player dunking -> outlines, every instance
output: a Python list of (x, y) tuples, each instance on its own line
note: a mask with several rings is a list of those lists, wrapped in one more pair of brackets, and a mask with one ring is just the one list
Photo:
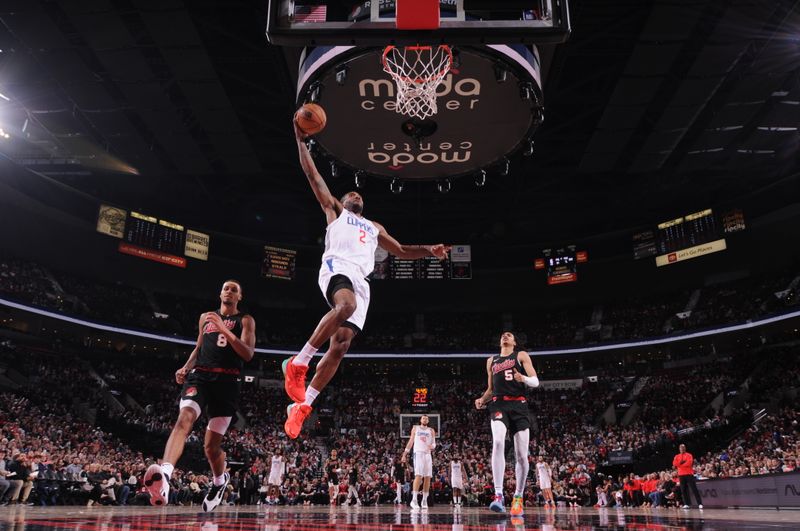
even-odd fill
[[(306, 418), (310, 415), (313, 402), (335, 374), (354, 336), (363, 329), (370, 300), (370, 289), (366, 277), (374, 270), (374, 254), (378, 244), (390, 253), (404, 259), (414, 259), (431, 256), (441, 259), (446, 258), (449, 247), (442, 244), (432, 245), (401, 245), (379, 224), (363, 217), (364, 200), (357, 192), (349, 192), (339, 200), (333, 197), (317, 169), (304, 141), (304, 136), (295, 123), (294, 127), (301, 166), (326, 217), (326, 243), (319, 275), (319, 286), (331, 309), (320, 321), (315, 330), (299, 354), (283, 362), (286, 394), (295, 402), (289, 406), (285, 430), (290, 439), (298, 437)], [(311, 385), (306, 390), (306, 374), (310, 360), (329, 339), (329, 349), (318, 364)]]
[(503, 481), (505, 470), (505, 443), (506, 433), (510, 430), (514, 441), (516, 461), (516, 486), (511, 509), (511, 515), (519, 515), (523, 513), (523, 496), (529, 468), (528, 460), (530, 428), (529, 412), (525, 396), (527, 387), (538, 387), (539, 381), (527, 352), (516, 350), (516, 341), (512, 332), (504, 332), (500, 339), (500, 354), (487, 359), (488, 387), (482, 396), (474, 401), (477, 409), (484, 409), (489, 403), (490, 422), (493, 439), (492, 462), (492, 469), (495, 497), (489, 508), (496, 512), (505, 512), (503, 497)]
[[(429, 494), (432, 475), (432, 451), (436, 446), (436, 431), (429, 425), (429, 418), (426, 414), (420, 417), (420, 424), (413, 426), (410, 437), (401, 459), (402, 463), (406, 462), (407, 457), (413, 445), (414, 457), (414, 479), (412, 487), (412, 497), (410, 505), (411, 509), (428, 509), (427, 499)], [(417, 500), (420, 484), (423, 485), (422, 503), (418, 505)]]
[(227, 472), (226, 455), (221, 448), (221, 442), (237, 409), (241, 384), (241, 371), (245, 362), (250, 361), (254, 357), (255, 335), (255, 322), (251, 316), (239, 312), (238, 305), (242, 298), (242, 287), (238, 281), (228, 280), (223, 284), (220, 296), (221, 304), (218, 310), (201, 314), (198, 325), (199, 331), (196, 346), (184, 366), (175, 373), (176, 382), (183, 385), (179, 407), (179, 416), (167, 442), (161, 463), (149, 466), (143, 479), (153, 505), (167, 505), (169, 497), (169, 481), (175, 465), (183, 452), (185, 442), (195, 422), (205, 409), (209, 419), (204, 442), (205, 453), (213, 474), (213, 484), (203, 502), (203, 509), (210, 512), (220, 503), (230, 478)]

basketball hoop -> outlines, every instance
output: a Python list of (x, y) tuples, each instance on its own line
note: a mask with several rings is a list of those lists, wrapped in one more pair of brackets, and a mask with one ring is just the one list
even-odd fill
[(449, 71), (453, 60), (452, 51), (448, 45), (426, 46), (412, 46), (398, 47), (390, 45), (385, 48), (382, 57), (383, 69), (392, 76), (397, 85), (396, 102), (396, 112), (409, 116), (424, 119), (437, 113), (437, 89)]

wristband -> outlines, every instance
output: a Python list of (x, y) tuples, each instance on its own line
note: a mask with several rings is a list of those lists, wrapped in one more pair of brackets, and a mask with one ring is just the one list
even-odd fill
[(538, 387), (540, 382), (537, 376), (523, 376), (524, 383), (525, 383), (527, 387), (532, 388)]

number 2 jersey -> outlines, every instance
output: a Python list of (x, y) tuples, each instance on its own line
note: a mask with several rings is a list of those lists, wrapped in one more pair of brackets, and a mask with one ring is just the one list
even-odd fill
[(322, 258), (323, 266), (327, 266), (332, 271), (338, 273), (341, 268), (352, 269), (364, 279), (373, 272), (375, 261), (374, 255), (378, 244), (378, 228), (370, 221), (347, 210), (343, 209), (338, 218), (328, 225), (326, 230), (325, 251)]
[[(216, 375), (239, 376), (244, 365), (244, 360), (237, 354), (229, 343), (226, 336), (221, 333), (213, 323), (206, 321), (203, 325), (203, 332), (200, 350), (194, 370), (195, 374), (206, 376)], [(245, 314), (241, 313), (230, 316), (224, 316), (218, 311), (213, 312), (220, 316), (224, 324), (237, 338), (241, 337), (243, 327), (242, 320)]]
[(513, 377), (515, 370), (524, 376), (527, 376), (525, 369), (518, 360), (519, 351), (514, 351), (510, 355), (506, 356), (497, 355), (493, 356), (491, 364), (493, 397), (525, 397), (526, 393), (526, 385), (522, 382), (517, 382)]

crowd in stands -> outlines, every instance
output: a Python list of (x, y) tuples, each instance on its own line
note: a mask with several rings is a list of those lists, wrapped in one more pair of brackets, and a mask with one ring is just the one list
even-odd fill
[[(800, 371), (794, 351), (779, 351), (682, 370), (667, 371), (648, 380), (634, 401), (646, 404), (666, 400), (675, 407), (654, 410), (644, 406), (639, 417), (627, 426), (602, 422), (604, 412), (632, 389), (623, 378), (604, 378), (573, 389), (534, 390), (529, 397), (533, 422), (530, 447), (533, 462), (540, 455), (552, 466), (555, 498), (566, 505), (681, 505), (680, 491), (671, 470), (652, 471), (645, 477), (610, 477), (607, 458), (611, 451), (630, 451), (635, 459), (648, 456), (661, 446), (671, 450), (683, 433), (710, 428), (727, 421), (706, 405), (725, 388), (747, 384), (756, 397), (771, 396), (780, 406), (736, 438), (699, 455), (696, 470), (700, 477), (728, 477), (796, 470), (800, 446), (798, 414), (785, 393), (800, 386)], [(77, 359), (18, 348), (3, 348), (0, 359), (28, 378), (26, 386), (0, 394), (0, 503), (64, 504), (123, 504), (148, 502), (141, 483), (144, 469), (159, 452), (143, 445), (142, 440), (155, 439), (162, 448), (177, 413), (177, 387), (172, 377), (181, 360), (166, 358), (156, 363), (144, 356)], [(292, 442), (282, 432), (286, 399), (281, 385), (247, 386), (242, 394), (241, 417), (227, 433), (224, 447), (234, 468), (225, 503), (329, 504), (325, 459), (336, 448), (342, 464), (337, 502), (345, 502), (349, 477), (355, 480), (360, 503), (392, 503), (396, 496), (398, 462), (405, 441), (399, 437), (399, 414), (408, 410), (410, 390), (408, 375), (388, 374), (376, 377), (351, 371), (325, 391), (316, 402), (316, 419), (306, 435)], [(465, 505), (485, 505), (493, 494), (490, 464), (491, 438), (484, 411), (475, 410), (471, 402), (486, 388), (483, 374), (444, 379), (420, 374), (417, 379), (426, 383), (436, 412), (441, 413), (441, 438), (436, 453), (430, 503), (450, 502), (449, 460), (459, 456), (465, 468)], [(182, 504), (199, 503), (209, 487), (207, 465), (200, 463), (178, 469), (172, 479), (171, 502)], [(288, 465), (281, 485), (267, 486), (271, 457), (280, 450)], [(405, 501), (409, 498), (411, 467), (404, 466), (400, 482)], [(541, 494), (531, 479), (525, 502), (530, 504), (542, 503)], [(204, 426), (200, 421), (186, 447), (199, 446)], [(669, 386), (686, 394), (687, 403), (659, 392)], [(513, 467), (507, 467), (506, 492), (512, 492)], [(109, 406), (112, 398), (125, 405), (122, 409)]]
[[(700, 289), (696, 306), (689, 313), (683, 314), (694, 290), (645, 296), (633, 300), (611, 301), (599, 306), (510, 312), (504, 323), (496, 316), (474, 312), (424, 313), (421, 327), (414, 314), (371, 311), (370, 325), (354, 344), (356, 350), (368, 351), (395, 350), (480, 351), (493, 344), (498, 328), (509, 325), (534, 349), (646, 338), (723, 324), (741, 322), (796, 306), (800, 300), (797, 286), (791, 287), (799, 271), (791, 268), (779, 274), (758, 275)], [(198, 316), (214, 306), (215, 301), (157, 292), (148, 293), (140, 287), (81, 277), (11, 257), (0, 256), (0, 294), (38, 306), (113, 324), (190, 337), (195, 336)], [(257, 342), (260, 346), (278, 348), (295, 348), (304, 343), (308, 332), (320, 318), (318, 309), (268, 309), (251, 300), (245, 306), (257, 319)]]

